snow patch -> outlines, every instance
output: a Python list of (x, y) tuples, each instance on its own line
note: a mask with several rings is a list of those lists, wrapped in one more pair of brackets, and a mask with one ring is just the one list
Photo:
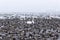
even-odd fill
[(27, 24), (31, 24), (35, 22), (33, 21), (27, 21)]

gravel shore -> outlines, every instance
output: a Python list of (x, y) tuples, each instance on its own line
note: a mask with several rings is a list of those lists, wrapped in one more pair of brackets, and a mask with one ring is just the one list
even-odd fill
[[(41, 18), (26, 18), (24, 19), (15, 18), (11, 19), (0, 19), (0, 40), (60, 40), (59, 37), (60, 39), (60, 19), (54, 18), (49, 19)], [(29, 24), (29, 22), (30, 22), (30, 23)]]

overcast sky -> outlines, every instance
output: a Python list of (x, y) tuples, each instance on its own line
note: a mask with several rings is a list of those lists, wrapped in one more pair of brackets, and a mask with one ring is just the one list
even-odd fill
[(15, 12), (13, 11), (18, 12), (43, 12), (48, 11), (46, 12), (51, 11), (60, 11), (60, 0), (0, 0), (0, 12)]

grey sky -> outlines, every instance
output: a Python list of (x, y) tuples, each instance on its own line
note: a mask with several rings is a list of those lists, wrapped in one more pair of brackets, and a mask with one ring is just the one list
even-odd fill
[(0, 12), (14, 12), (12, 11), (20, 12), (39, 12), (42, 11), (40, 12), (51, 11), (60, 11), (60, 0), (0, 0)]

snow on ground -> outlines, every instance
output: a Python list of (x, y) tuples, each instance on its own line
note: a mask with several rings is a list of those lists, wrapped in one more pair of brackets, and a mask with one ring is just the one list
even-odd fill
[[(9, 17), (9, 20), (13, 15), (13, 18), (18, 17), (26, 19), (25, 18), (25, 17), (29, 18), (27, 17), (31, 18), (29, 17), (37, 18), (39, 16), (41, 18), (51, 19), (52, 18), (56, 18), (60, 19), (60, 17), (57, 15), (45, 15), (43, 14), (42, 18), (40, 14), (40, 16), (38, 15), (36, 15), (32, 14), (34, 15), (28, 14), (29, 15), (25, 14), (27, 15), (21, 14), (1, 14), (0, 17), (0, 19), (7, 19), (5, 18), (8, 17)], [(6, 16), (7, 17), (3, 17), (5, 16)], [(49, 17), (48, 18), (48, 16), (49, 16)]]
[(5, 17), (1, 16), (0, 15), (0, 19), (5, 19)]
[(51, 16), (49, 17), (56, 18), (60, 19), (60, 17), (58, 16)]

